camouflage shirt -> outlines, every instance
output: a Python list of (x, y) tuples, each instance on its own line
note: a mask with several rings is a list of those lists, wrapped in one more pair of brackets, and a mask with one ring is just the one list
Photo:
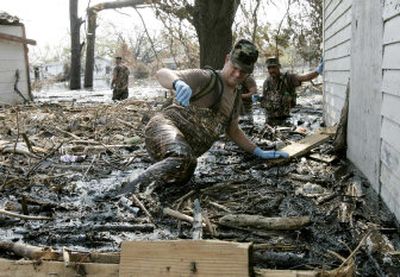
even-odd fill
[[(256, 82), (252, 76), (249, 76), (245, 81), (238, 85), (237, 89), (240, 95), (245, 94), (246, 94), (250, 92), (250, 88), (254, 87), (252, 86), (257, 86), (256, 83)], [(250, 98), (243, 99), (242, 97), (243, 110), (241, 110), (241, 114), (245, 114), (251, 112), (252, 104), (252, 99)]]
[(289, 116), (291, 108), (293, 108), (296, 104), (296, 95), (295, 88), (301, 85), (301, 82), (297, 78), (295, 74), (290, 74), (286, 72), (286, 73), (280, 75), (279, 79), (275, 80), (270, 76), (264, 81), (263, 88), (263, 96), (261, 104), (266, 110), (269, 118), (285, 117)]
[(114, 88), (121, 90), (127, 89), (128, 85), (128, 81), (130, 72), (127, 66), (120, 64), (122, 65), (116, 65), (113, 70), (113, 82)]

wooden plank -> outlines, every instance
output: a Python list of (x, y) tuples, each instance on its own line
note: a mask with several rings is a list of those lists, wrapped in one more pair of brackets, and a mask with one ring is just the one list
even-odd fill
[(388, 93), (393, 95), (400, 96), (400, 70), (385, 70), (383, 71), (383, 75), (382, 90), (386, 93)]
[(400, 43), (395, 43), (397, 44), (391, 44), (384, 47), (383, 63), (382, 68), (387, 69), (395, 69), (399, 70), (400, 68)]
[(173, 241), (126, 241), (122, 243), (121, 252), (120, 276), (196, 276), (200, 277), (207, 276), (249, 276), (250, 267), (249, 256), (251, 243), (237, 243), (221, 241), (201, 240), (175, 240)]
[(325, 39), (324, 43), (326, 51), (336, 46), (349, 40), (352, 36), (351, 25), (349, 25), (347, 26), (336, 33), (328, 39)]
[(400, 125), (387, 118), (383, 117), (381, 131), (381, 138), (392, 146), (398, 151), (400, 152), (400, 139), (399, 141), (400, 135)]
[(400, 22), (400, 15), (399, 15), (384, 23), (384, 33), (383, 42), (384, 44), (388, 44), (396, 42), (400, 42), (400, 34), (399, 30)]
[(39, 263), (35, 261), (25, 261), (21, 262), (4, 259), (0, 259), (0, 277), (11, 277), (9, 276), (18, 277), (24, 277), (28, 276), (33, 277), (58, 276), (69, 277), (83, 276), (84, 275), (79, 274), (85, 272), (84, 276), (92, 277), (109, 277), (118, 276), (119, 272), (119, 265), (117, 264), (82, 263), (77, 266), (72, 262), (68, 268), (63, 262), (47, 261), (42, 261)]
[(308, 152), (312, 149), (321, 144), (325, 142), (331, 137), (335, 134), (335, 128), (324, 128), (326, 129), (322, 129), (314, 134), (307, 136), (303, 139), (299, 141), (287, 146), (282, 149), (282, 151), (288, 152), (290, 158), (298, 157)]
[(348, 9), (351, 9), (353, 0), (340, 0), (340, 2), (337, 7), (333, 10), (331, 14), (327, 14), (325, 20), (325, 26), (328, 27), (338, 20), (341, 20), (342, 16), (346, 13)]
[[(400, 179), (400, 151), (399, 151), (389, 144), (383, 140), (381, 146), (381, 161), (387, 168), (389, 170), (399, 179)], [(399, 188), (400, 190), (400, 185)]]
[(400, 0), (392, 0), (390, 1), (383, 1), (384, 5), (383, 6), (383, 17), (384, 21), (388, 20), (400, 14)]
[(347, 70), (351, 68), (351, 58), (350, 56), (346, 56), (344, 57), (327, 60), (325, 60), (325, 65), (327, 70)]
[(340, 18), (339, 18), (335, 21), (330, 26), (326, 26), (325, 31), (325, 39), (327, 39), (346, 27), (352, 23), (352, 9), (349, 7), (341, 16)]
[(325, 71), (324, 76), (324, 82), (329, 82), (343, 84), (341, 85), (346, 86), (347, 83), (350, 78), (350, 72), (348, 71)]
[(258, 277), (315, 277), (320, 276), (319, 272), (317, 271), (306, 271), (286, 270), (276, 270), (264, 269), (261, 269), (257, 270), (256, 275)]
[(36, 45), (36, 41), (31, 39), (24, 39), (26, 38), (16, 36), (3, 33), (0, 33), (0, 40), (6, 40), (21, 43), (25, 44)]
[(399, 125), (400, 127), (400, 115), (399, 111), (400, 103), (400, 96), (396, 96), (384, 93), (383, 98), (381, 110), (381, 114), (385, 117), (393, 121)]
[(336, 46), (329, 49), (326, 49), (324, 55), (324, 59), (330, 59), (339, 57), (348, 56), (351, 54), (351, 39), (349, 38), (348, 40), (342, 43), (335, 45)]
[(400, 182), (400, 178), (396, 177), (390, 169), (383, 163), (381, 166), (381, 173), (380, 180), (382, 184), (380, 194), (385, 203), (388, 207), (396, 216), (399, 221), (400, 219), (400, 203), (398, 200), (400, 197), (400, 186), (398, 185)]

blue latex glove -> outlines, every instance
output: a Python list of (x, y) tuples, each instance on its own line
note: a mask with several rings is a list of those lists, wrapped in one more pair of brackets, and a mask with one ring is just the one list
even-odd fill
[(269, 151), (265, 151), (261, 149), (258, 147), (257, 146), (253, 152), (254, 155), (262, 159), (269, 159), (284, 158), (288, 158), (289, 156), (290, 155), (286, 152), (282, 151), (273, 151), (275, 150)]
[(192, 95), (192, 90), (189, 85), (188, 86), (185, 82), (181, 80), (178, 80), (174, 82), (174, 86), (176, 93), (176, 99), (180, 105), (186, 107), (189, 105), (189, 101)]
[(324, 67), (324, 61), (322, 57), (320, 60), (320, 62), (316, 69), (315, 70), (317, 73), (321, 75), (323, 73)]
[(262, 97), (258, 95), (252, 95), (251, 98), (253, 103), (255, 103), (261, 101)]

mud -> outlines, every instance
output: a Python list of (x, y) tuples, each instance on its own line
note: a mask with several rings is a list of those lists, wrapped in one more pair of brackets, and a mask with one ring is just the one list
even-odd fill
[[(26, 220), (0, 215), (0, 235), (3, 241), (23, 242), (39, 246), (51, 246), (58, 250), (64, 246), (75, 250), (116, 252), (120, 250), (120, 243), (125, 240), (151, 240), (192, 239), (192, 225), (162, 214), (166, 206), (191, 216), (194, 199), (199, 199), (203, 213), (216, 227), (216, 233), (204, 231), (203, 238), (254, 243), (254, 263), (256, 267), (288, 269), (334, 269), (343, 262), (336, 256), (348, 257), (369, 230), (374, 230), (375, 238), (368, 239), (355, 255), (357, 276), (399, 276), (400, 264), (398, 253), (400, 245), (398, 224), (366, 180), (343, 156), (333, 157), (330, 142), (321, 145), (305, 156), (280, 166), (274, 166), (245, 153), (224, 137), (199, 159), (195, 175), (186, 186), (151, 187), (137, 195), (153, 217), (154, 223), (129, 197), (116, 199), (101, 199), (104, 194), (116, 188), (128, 177), (139, 173), (151, 164), (144, 146), (143, 128), (149, 117), (164, 104), (163, 91), (145, 101), (132, 98), (119, 103), (95, 103), (68, 97), (44, 101), (45, 97), (28, 106), (5, 107), (0, 110), (0, 142), (2, 153), (0, 161), (0, 207), (5, 210), (33, 216), (49, 216), (51, 220)], [(285, 144), (299, 140), (323, 125), (322, 114), (322, 95), (310, 86), (299, 96), (299, 104), (293, 111), (292, 117), (279, 126), (265, 127), (265, 117), (262, 110), (256, 104), (253, 117), (244, 116), (241, 121), (242, 129), (262, 148), (273, 148), (277, 140)], [(246, 228), (230, 228), (218, 225), (218, 219), (228, 213), (261, 215), (268, 217), (311, 216), (311, 224), (295, 231), (270, 231)], [(328, 162), (310, 157), (317, 152), (331, 158)], [(24, 134), (33, 148), (29, 151)]]

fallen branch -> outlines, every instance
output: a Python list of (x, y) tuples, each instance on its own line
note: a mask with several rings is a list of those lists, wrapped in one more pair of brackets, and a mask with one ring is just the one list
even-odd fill
[(219, 220), (219, 224), (222, 225), (235, 228), (240, 227), (250, 227), (259, 229), (274, 230), (294, 230), (299, 229), (311, 222), (310, 217), (306, 216), (298, 217), (266, 217), (254, 215), (241, 214), (235, 215), (230, 214), (224, 216)]
[(20, 218), (26, 220), (51, 220), (53, 219), (49, 217), (39, 216), (31, 216), (23, 215), (7, 211), (3, 209), (0, 209), (0, 214), (7, 215), (5, 216)]
[(153, 217), (152, 216), (148, 211), (141, 201), (137, 198), (135, 194), (132, 194), (131, 198), (136, 205), (139, 206), (139, 207), (144, 213), (148, 218), (151, 223), (155, 224), (154, 221)]

